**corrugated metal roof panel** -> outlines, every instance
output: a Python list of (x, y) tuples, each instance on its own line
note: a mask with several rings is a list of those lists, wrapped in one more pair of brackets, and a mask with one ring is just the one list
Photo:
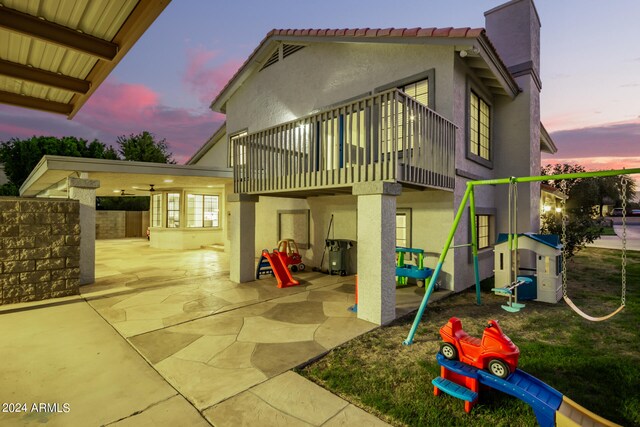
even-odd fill
[(3, 6), (31, 15), (74, 29), (78, 29), (87, 34), (106, 40), (112, 40), (139, 0), (110, 0), (106, 1), (86, 0), (62, 0), (58, 1), (44, 0), (3, 0)]
[[(71, 119), (111, 71), (171, 0), (0, 0), (4, 16), (12, 16), (16, 21), (14, 32), (0, 27), (0, 59), (14, 64), (4, 64), (7, 75), (0, 75), (0, 90), (10, 93), (2, 95), (0, 102), (66, 114)], [(41, 82), (25, 81), (16, 70), (15, 64), (31, 67), (90, 82), (88, 93), (85, 84), (79, 89), (82, 93), (73, 94), (66, 89), (55, 88), (64, 80), (56, 81), (45, 73), (30, 72), (28, 78)], [(73, 35), (70, 41), (65, 31), (61, 31), (50, 25), (39, 25), (33, 18), (21, 17), (19, 13), (26, 14), (109, 42), (94, 43), (95, 41)], [(20, 94), (26, 97), (39, 98), (69, 104), (70, 109), (25, 98), (24, 102), (11, 94)], [(53, 42), (45, 41), (39, 37), (46, 37), (69, 45), (63, 46)], [(78, 90), (77, 86), (71, 90)]]

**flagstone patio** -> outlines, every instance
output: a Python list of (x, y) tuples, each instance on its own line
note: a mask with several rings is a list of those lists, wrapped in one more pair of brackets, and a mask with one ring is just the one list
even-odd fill
[[(380, 421), (339, 399), (325, 415), (301, 415), (282, 408), (285, 397), (261, 393), (274, 381), (294, 384), (309, 382), (288, 371), (377, 326), (357, 318), (356, 314), (348, 310), (355, 302), (355, 276), (331, 276), (315, 272), (296, 273), (300, 286), (282, 289), (277, 288), (275, 279), (270, 277), (239, 285), (228, 280), (228, 260), (225, 253), (211, 250), (167, 251), (150, 248), (145, 239), (97, 241), (96, 284), (82, 288), (82, 296), (109, 323), (174, 387), (214, 424), (231, 425), (243, 407), (250, 408), (245, 415), (255, 422), (280, 412), (277, 417), (304, 425), (338, 425), (343, 421), (371, 417), (374, 423)], [(424, 289), (411, 287), (397, 290), (398, 314), (416, 309), (424, 294)]]

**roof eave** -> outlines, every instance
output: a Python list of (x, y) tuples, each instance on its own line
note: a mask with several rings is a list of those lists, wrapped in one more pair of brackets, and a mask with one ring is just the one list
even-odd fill
[(554, 142), (552, 138), (542, 123), (540, 123), (540, 151), (550, 154), (557, 154), (558, 149)]

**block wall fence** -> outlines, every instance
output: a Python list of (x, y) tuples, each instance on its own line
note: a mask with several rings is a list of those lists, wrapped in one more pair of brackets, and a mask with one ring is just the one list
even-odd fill
[(0, 304), (7, 304), (34, 301), (79, 294), (80, 234), (79, 202), (75, 200), (31, 199), (0, 197)]

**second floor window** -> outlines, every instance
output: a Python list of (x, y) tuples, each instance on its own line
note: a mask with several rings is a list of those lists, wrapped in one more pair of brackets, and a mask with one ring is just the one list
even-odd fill
[(474, 92), (470, 91), (470, 107), (469, 112), (470, 116), (469, 131), (469, 150), (470, 154), (474, 155), (486, 160), (491, 160), (490, 122), (490, 106)]
[(237, 162), (234, 156), (234, 142), (241, 137), (247, 135), (247, 131), (243, 131), (232, 135), (229, 139), (229, 166), (233, 168), (236, 164), (239, 165), (244, 165), (246, 161), (245, 156), (246, 151), (246, 147), (242, 146), (237, 147), (239, 152)]

